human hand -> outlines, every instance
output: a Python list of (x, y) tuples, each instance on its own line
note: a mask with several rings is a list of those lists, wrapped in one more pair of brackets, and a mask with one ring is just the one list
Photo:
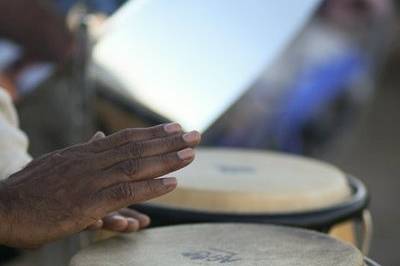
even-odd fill
[(6, 245), (17, 247), (35, 247), (72, 234), (84, 230), (109, 214), (129, 205), (148, 200), (170, 192), (176, 187), (176, 178), (157, 178), (186, 166), (194, 160), (194, 148), (200, 141), (200, 134), (194, 131), (187, 133), (183, 133), (179, 125), (174, 123), (143, 129), (127, 129), (116, 133), (112, 135), (50, 153), (34, 160), (23, 169), (0, 183), (0, 243)]

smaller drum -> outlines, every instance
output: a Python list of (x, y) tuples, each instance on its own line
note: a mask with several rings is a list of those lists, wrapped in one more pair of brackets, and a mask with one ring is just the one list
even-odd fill
[[(326, 232), (339, 223), (360, 217), (367, 204), (367, 195), (366, 190), (362, 183), (356, 179), (348, 176), (340, 170), (332, 165), (308, 158), (280, 153), (248, 150), (204, 148), (198, 150), (195, 161), (187, 167), (173, 174), (178, 178), (178, 188), (173, 192), (144, 204), (134, 207), (152, 216), (153, 226), (205, 222), (228, 222), (269, 223), (301, 227)], [(356, 238), (353, 232), (353, 223), (335, 230), (344, 239), (355, 242)]]
[(181, 266), (196, 265), (219, 265), (224, 264), (234, 266), (238, 265), (243, 266), (287, 266), (291, 265), (302, 266), (322, 266), (326, 265), (345, 266), (361, 266), (378, 265), (369, 260), (365, 260), (361, 252), (353, 246), (317, 232), (280, 226), (247, 224), (226, 224), (205, 224), (172, 226), (145, 230), (137, 233), (123, 235), (99, 242), (83, 250), (73, 257), (70, 266), (124, 266), (139, 265), (144, 266), (167, 265)]

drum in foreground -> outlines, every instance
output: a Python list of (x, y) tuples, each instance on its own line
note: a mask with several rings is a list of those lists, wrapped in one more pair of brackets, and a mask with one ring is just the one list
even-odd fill
[[(198, 149), (195, 161), (186, 168), (172, 174), (178, 178), (178, 187), (175, 191), (136, 208), (150, 215), (153, 221), (153, 225), (165, 225), (204, 222), (236, 222), (271, 223), (309, 228), (321, 231), (329, 231), (332, 226), (344, 221), (359, 217), (367, 204), (367, 194), (365, 188), (361, 182), (354, 178), (347, 177), (341, 170), (329, 164), (303, 157), (271, 152), (229, 149), (210, 149)], [(341, 237), (355, 243), (355, 238), (352, 232), (352, 225), (347, 224), (345, 230), (341, 230)]]
[(361, 252), (352, 246), (323, 234), (311, 231), (278, 226), (249, 224), (238, 224), (206, 224), (171, 226), (145, 230), (140, 232), (116, 237), (92, 245), (77, 254), (71, 261), (71, 266), (126, 266), (139, 265), (143, 266), (168, 265), (182, 266), (191, 265), (216, 265), (265, 266), (287, 266), (291, 265), (302, 266), (322, 266), (326, 265), (345, 266), (363, 266), (367, 265)]

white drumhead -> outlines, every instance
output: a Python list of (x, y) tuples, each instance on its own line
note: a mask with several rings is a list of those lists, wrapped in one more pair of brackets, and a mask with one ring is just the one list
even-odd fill
[(78, 253), (71, 261), (71, 266), (131, 266), (135, 265), (146, 266), (172, 265), (177, 266), (199, 265), (264, 266), (320, 266), (324, 265), (347, 266), (364, 266), (363, 255), (354, 247), (334, 239), (326, 235), (310, 231), (285, 227), (247, 224), (198, 224), (157, 228), (126, 235), (122, 235), (93, 245)]
[(160, 204), (175, 208), (182, 208), (208, 211), (250, 213), (259, 212), (279, 213), (312, 210), (331, 206), (346, 201), (352, 193), (344, 173), (332, 165), (308, 158), (272, 152), (231, 149), (199, 149), (196, 154), (196, 158), (193, 163), (185, 168), (171, 175), (178, 177), (178, 188), (173, 192), (152, 201), (153, 204)]

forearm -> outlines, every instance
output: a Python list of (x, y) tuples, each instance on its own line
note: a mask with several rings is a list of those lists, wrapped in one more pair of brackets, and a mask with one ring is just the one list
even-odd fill
[(12, 231), (10, 220), (8, 216), (9, 210), (7, 196), (7, 190), (5, 189), (5, 185), (4, 181), (0, 181), (0, 245), (7, 245), (7, 247), (10, 243), (10, 235)]

